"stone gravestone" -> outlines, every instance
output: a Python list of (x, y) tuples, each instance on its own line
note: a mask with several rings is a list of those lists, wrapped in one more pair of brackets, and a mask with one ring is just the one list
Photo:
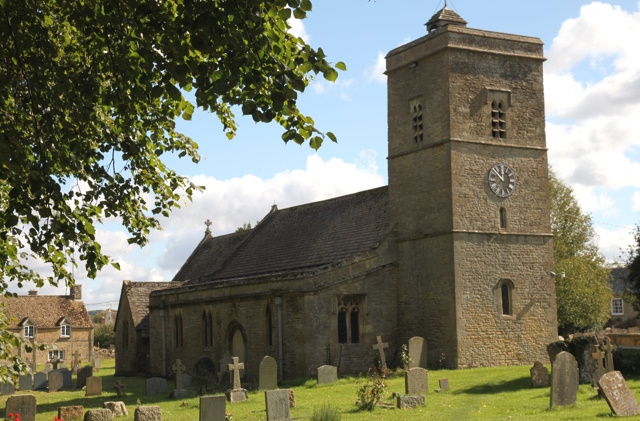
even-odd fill
[(47, 373), (43, 372), (39, 372), (34, 375), (33, 389), (36, 390), (46, 390), (47, 388)]
[(68, 369), (65, 363), (61, 363), (59, 367), (60, 370), (64, 369)]
[(167, 391), (166, 379), (158, 377), (154, 377), (146, 380), (146, 394), (147, 396), (159, 394), (165, 394)]
[(36, 419), (37, 406), (36, 397), (33, 395), (24, 394), (9, 397), (6, 402), (6, 414), (20, 414), (20, 421), (35, 421)]
[(632, 416), (640, 414), (640, 408), (633, 394), (626, 383), (622, 375), (619, 371), (615, 371), (604, 374), (600, 379), (598, 384), (603, 394), (613, 413), (617, 416)]
[(439, 382), (440, 390), (444, 391), (445, 390), (449, 390), (449, 379), (447, 378), (442, 378), (444, 379), (439, 379)]
[(591, 374), (591, 383), (593, 388), (596, 389), (598, 388), (598, 382), (602, 376), (607, 372), (604, 365), (604, 359), (606, 355), (599, 347), (598, 345), (593, 345), (593, 352), (591, 353), (595, 366), (595, 368)]
[(84, 417), (84, 421), (113, 421), (113, 416), (110, 410), (106, 409), (93, 409), (86, 412)]
[(123, 395), (122, 389), (126, 387), (119, 381), (116, 381), (114, 387), (115, 390), (116, 388), (117, 397), (122, 397)]
[(134, 412), (134, 421), (162, 421), (162, 414), (160, 406), (137, 406)]
[(290, 413), (289, 394), (287, 389), (275, 390), (265, 391), (265, 399), (266, 405), (267, 421), (276, 420), (290, 420)]
[(99, 370), (101, 366), (101, 360), (102, 359), (93, 357), (92, 362), (92, 364), (94, 371), (99, 371)]
[(576, 360), (573, 355), (568, 352), (564, 351), (557, 355), (552, 365), (551, 396), (551, 408), (559, 406), (570, 405), (575, 404), (577, 397), (577, 393), (579, 382), (578, 366)]
[(60, 362), (59, 358), (58, 357), (54, 357), (54, 358), (50, 360), (50, 361), (53, 366), (53, 370), (58, 370), (58, 365)]
[(223, 383), (228, 377), (229, 384), (231, 384), (233, 380), (229, 373), (228, 366), (234, 362), (231, 357), (227, 352), (220, 361), (220, 371), (218, 374), (218, 383)]
[(228, 370), (233, 373), (233, 389), (226, 391), (227, 399), (231, 402), (238, 402), (243, 401), (248, 399), (248, 394), (246, 389), (241, 388), (240, 375), (240, 370), (244, 368), (244, 363), (240, 363), (238, 357), (232, 357), (233, 363), (228, 365)]
[(608, 336), (605, 336), (602, 347), (606, 355), (605, 358), (605, 368), (607, 372), (614, 372), (613, 353), (616, 349), (616, 347)]
[(324, 365), (318, 368), (318, 377), (317, 384), (325, 384), (332, 383), (337, 381), (337, 367), (328, 365)]
[(383, 370), (387, 370), (386, 360), (385, 356), (384, 349), (389, 347), (388, 343), (386, 342), (382, 342), (381, 336), (377, 336), (377, 344), (372, 345), (373, 349), (378, 351), (379, 353), (380, 365)]
[(126, 416), (128, 415), (128, 411), (123, 401), (109, 401), (103, 403), (103, 408), (107, 409), (111, 411), (113, 415), (113, 417), (121, 417)]
[(401, 395), (397, 395), (397, 400), (396, 404), (398, 409), (409, 408), (415, 408), (419, 406), (425, 406), (426, 402), (426, 397), (422, 394), (418, 395), (406, 396)]
[(66, 388), (71, 388), (73, 387), (72, 378), (72, 374), (69, 370), (65, 368), (66, 369), (62, 369), (52, 370), (49, 374), (50, 376), (52, 372), (57, 372), (61, 374), (62, 374), (63, 380), (63, 388), (68, 389)]
[(428, 370), (421, 367), (409, 368), (405, 373), (405, 394), (410, 395), (424, 394), (428, 393)]
[(27, 376), (21, 375), (19, 378), (19, 385), (20, 391), (23, 391), (32, 390), (33, 386), (33, 376), (30, 374), (25, 375)]
[(89, 376), (86, 380), (86, 396), (102, 396), (102, 377)]
[(72, 370), (73, 374), (77, 374), (77, 371), (80, 367), (80, 357), (79, 352), (80, 351), (76, 350), (72, 361)]
[(427, 369), (427, 345), (426, 340), (422, 337), (417, 336), (409, 339), (408, 347), (409, 357), (410, 357), (409, 368), (420, 367)]
[(265, 356), (262, 360), (259, 366), (259, 390), (272, 390), (278, 388), (277, 381), (277, 364), (274, 358), (270, 356)]
[(65, 407), (58, 407), (58, 418), (65, 421), (78, 420), (82, 420), (84, 416), (84, 406), (67, 406)]
[(91, 366), (84, 366), (86, 367), (79, 368), (77, 372), (77, 376), (76, 387), (79, 389), (83, 388), (86, 384), (87, 378), (94, 376), (93, 375), (93, 370)]
[(549, 371), (540, 361), (536, 361), (530, 371), (532, 386), (534, 388), (549, 387)]
[(199, 421), (224, 421), (226, 412), (226, 397), (221, 395), (219, 396), (201, 396), (200, 398)]
[(0, 383), (0, 395), (13, 395), (15, 392), (15, 387), (13, 384), (9, 383)]
[(53, 371), (49, 373), (48, 378), (48, 391), (51, 392), (56, 392), (62, 389), (64, 385), (63, 382), (63, 374), (58, 371)]
[(183, 373), (185, 368), (180, 359), (176, 359), (175, 363), (173, 364), (172, 369), (175, 373), (175, 379), (176, 383), (175, 388), (171, 395), (175, 398), (182, 398), (188, 396), (188, 391), (184, 388), (183, 383)]

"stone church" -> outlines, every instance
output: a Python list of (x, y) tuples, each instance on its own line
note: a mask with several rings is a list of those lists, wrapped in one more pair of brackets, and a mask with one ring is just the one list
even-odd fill
[[(429, 366), (465, 367), (525, 364), (548, 360), (546, 345), (557, 338), (557, 326), (543, 90), (543, 45), (540, 39), (467, 28), (465, 20), (445, 6), (427, 22), (427, 35), (389, 52), (385, 60), (388, 83), (388, 186), (286, 209), (273, 208), (252, 230), (214, 237), (209, 230), (171, 282), (148, 287), (133, 300), (121, 299), (116, 326), (117, 371), (122, 375), (140, 369), (142, 362), (151, 375), (170, 375), (172, 362), (179, 357), (192, 374), (199, 361), (212, 362), (218, 370), (223, 359), (237, 355), (245, 364), (245, 377), (256, 379), (261, 358), (269, 354), (277, 360), (280, 377), (308, 376), (325, 363), (337, 365), (342, 373), (364, 371), (371, 367), (377, 353), (371, 349), (379, 334), (388, 345), (387, 360), (392, 360), (412, 335), (426, 337)], [(130, 282), (123, 286), (123, 297), (139, 288)]]

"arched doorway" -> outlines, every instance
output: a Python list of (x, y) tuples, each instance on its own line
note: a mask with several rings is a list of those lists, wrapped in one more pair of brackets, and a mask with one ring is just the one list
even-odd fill
[[(238, 357), (239, 362), (246, 363), (246, 344), (247, 340), (246, 333), (242, 325), (236, 321), (232, 321), (227, 328), (227, 351), (231, 357)], [(240, 370), (240, 376), (244, 378), (245, 370)]]

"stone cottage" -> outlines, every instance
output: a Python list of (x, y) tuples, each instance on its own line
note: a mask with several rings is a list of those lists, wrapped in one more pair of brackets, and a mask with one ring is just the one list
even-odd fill
[[(70, 288), (70, 295), (57, 296), (53, 295), (38, 295), (38, 290), (30, 290), (28, 294), (8, 298), (0, 295), (0, 300), (9, 319), (8, 330), (15, 333), (29, 341), (49, 345), (47, 350), (39, 350), (34, 348), (33, 352), (28, 355), (24, 349), (18, 349), (19, 354), (26, 360), (41, 366), (55, 358), (70, 362), (77, 350), (82, 361), (89, 361), (91, 357), (93, 348), (93, 324), (82, 300), (82, 286), (77, 284)], [(56, 350), (51, 346), (55, 344)]]
[[(427, 35), (389, 52), (385, 60), (388, 80), (388, 186), (286, 209), (275, 207), (251, 230), (215, 237), (208, 231), (168, 287), (151, 292), (149, 299), (149, 371), (155, 375), (169, 375), (172, 362), (179, 358), (191, 373), (203, 361), (224, 369), (220, 361), (235, 355), (245, 363), (245, 377), (256, 378), (261, 357), (269, 354), (277, 360), (280, 377), (312, 375), (320, 364), (336, 364), (343, 373), (368, 370), (377, 354), (371, 348), (379, 334), (388, 343), (387, 360), (392, 360), (412, 335), (427, 338), (429, 365), (455, 367), (525, 364), (548, 360), (546, 345), (557, 338), (557, 325), (544, 112), (542, 43), (539, 39), (467, 28), (465, 20), (445, 6), (427, 22)], [(119, 344), (116, 339), (117, 354), (127, 353)], [(124, 334), (117, 324), (117, 336)]]

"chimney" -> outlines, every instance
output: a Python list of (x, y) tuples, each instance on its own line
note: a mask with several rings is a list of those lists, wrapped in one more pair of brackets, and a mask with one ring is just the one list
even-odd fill
[(70, 294), (72, 298), (76, 301), (78, 301), (82, 300), (82, 285), (80, 284), (75, 284), (71, 287), (70, 292)]
[(29, 290), (28, 293), (29, 296), (37, 296), (38, 292), (37, 290)]

